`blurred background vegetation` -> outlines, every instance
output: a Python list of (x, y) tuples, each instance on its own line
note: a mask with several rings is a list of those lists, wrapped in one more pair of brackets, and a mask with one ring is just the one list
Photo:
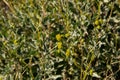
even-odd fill
[(0, 0), (0, 80), (119, 80), (120, 78), (120, 4), (120, 0)]

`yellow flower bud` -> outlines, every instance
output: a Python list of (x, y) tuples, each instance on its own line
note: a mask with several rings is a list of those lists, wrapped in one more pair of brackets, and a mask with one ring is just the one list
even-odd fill
[(69, 35), (71, 34), (67, 33), (65, 35), (66, 38), (70, 36)]
[(97, 20), (93, 23), (96, 25), (99, 25), (99, 20)]
[(59, 50), (60, 49), (62, 48), (62, 42), (57, 42), (57, 46)]
[(92, 68), (89, 72), (89, 73), (92, 77), (93, 73), (93, 69)]
[(57, 52), (60, 53), (60, 49), (58, 49)]
[(17, 40), (14, 40), (14, 44), (17, 45)]
[(61, 36), (62, 35), (58, 34), (56, 36), (57, 41), (60, 41), (61, 40)]
[(99, 19), (99, 23), (102, 24), (103, 22), (103, 20), (101, 19)]
[(66, 57), (67, 59), (70, 55), (70, 49), (67, 49), (66, 52)]
[(99, 26), (98, 24), (97, 29), (100, 29), (100, 25)]

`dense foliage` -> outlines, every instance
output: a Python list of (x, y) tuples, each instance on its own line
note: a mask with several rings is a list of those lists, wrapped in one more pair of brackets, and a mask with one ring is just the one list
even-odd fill
[(119, 80), (120, 78), (120, 7), (119, 0), (61, 0), (1, 0), (0, 3), (0, 80)]

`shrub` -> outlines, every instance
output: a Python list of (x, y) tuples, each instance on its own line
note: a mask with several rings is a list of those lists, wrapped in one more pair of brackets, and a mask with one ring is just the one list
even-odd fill
[(112, 1), (112, 0), (107, 2), (104, 0), (62, 0), (25, 0), (27, 1), (21, 0), (2, 0), (0, 3), (0, 9), (1, 7), (0, 13), (1, 17), (0, 18), (0, 72), (0, 79), (11, 80), (18, 80), (16, 79), (25, 80), (65, 80), (69, 79), (72, 80), (104, 80), (102, 79), (109, 80), (118, 80), (120, 75), (120, 61), (119, 63), (120, 57), (120, 27), (119, 21), (120, 15), (119, 13), (120, 11), (118, 2), (116, 0)]

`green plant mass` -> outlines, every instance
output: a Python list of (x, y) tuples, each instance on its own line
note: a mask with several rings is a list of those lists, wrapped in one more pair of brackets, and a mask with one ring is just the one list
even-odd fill
[(120, 7), (119, 0), (0, 0), (0, 80), (119, 80), (120, 78)]

